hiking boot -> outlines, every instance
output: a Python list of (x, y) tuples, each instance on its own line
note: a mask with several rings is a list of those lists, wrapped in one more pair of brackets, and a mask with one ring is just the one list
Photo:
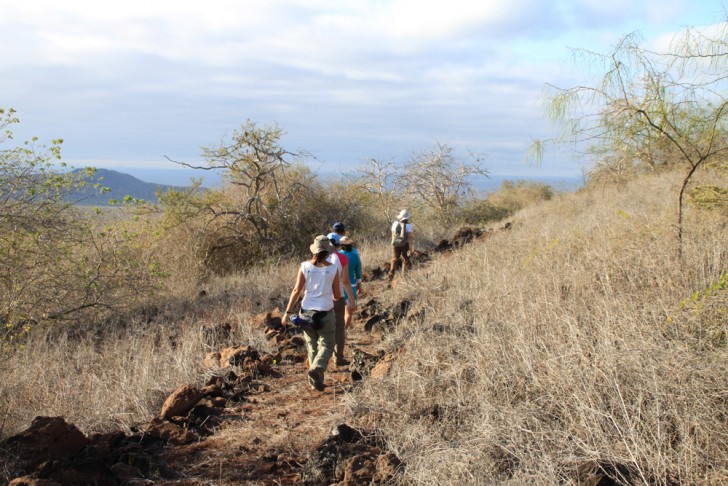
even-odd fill
[(350, 365), (350, 361), (343, 358), (337, 358), (336, 361), (336, 366), (346, 366)]
[(325, 387), (323, 379), (323, 375), (322, 371), (316, 368), (313, 368), (308, 370), (309, 383), (315, 390), (320, 391), (324, 391)]

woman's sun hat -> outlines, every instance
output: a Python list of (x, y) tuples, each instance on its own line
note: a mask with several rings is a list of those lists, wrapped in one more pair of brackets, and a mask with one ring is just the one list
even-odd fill
[(331, 243), (326, 235), (318, 235), (314, 240), (314, 241), (310, 247), (310, 250), (313, 255), (316, 255), (324, 251), (331, 253), (335, 251), (334, 247)]

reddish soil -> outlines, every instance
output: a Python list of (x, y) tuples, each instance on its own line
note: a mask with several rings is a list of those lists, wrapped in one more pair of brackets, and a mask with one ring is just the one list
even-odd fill
[[(370, 484), (371, 476), (364, 482), (336, 477), (336, 471), (325, 471), (327, 465), (317, 455), (330, 439), (342, 434), (331, 435), (339, 426), (343, 426), (343, 397), (355, 386), (349, 366), (336, 367), (333, 358), (325, 377), (325, 391), (319, 392), (308, 387), (304, 347), (293, 348), (294, 353), (279, 353), (290, 357), (270, 367), (275, 372), (252, 380), (243, 400), (236, 404), (228, 403), (217, 420), (219, 424), (212, 435), (199, 442), (174, 446), (167, 445), (161, 457), (183, 480), (159, 481), (155, 484), (196, 484), (212, 482), (216, 484), (330, 484), (342, 481), (346, 484)], [(372, 349), (377, 340), (363, 330), (358, 322), (350, 330), (347, 343), (349, 356), (352, 347)], [(318, 476), (321, 472), (334, 475), (327, 478)], [(383, 453), (373, 445), (370, 452)], [(276, 321), (276, 312), (269, 320)], [(339, 456), (347, 451), (339, 450)], [(286, 345), (286, 337), (282, 341)]]

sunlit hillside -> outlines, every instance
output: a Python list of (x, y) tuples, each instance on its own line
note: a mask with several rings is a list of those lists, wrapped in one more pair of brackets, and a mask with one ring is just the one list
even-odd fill
[(728, 480), (726, 405), (728, 306), (728, 220), (724, 211), (706, 212), (689, 209), (686, 218), (686, 238), (680, 259), (675, 234), (675, 195), (679, 182), (678, 174), (646, 175), (621, 186), (595, 187), (523, 210), (513, 220), (513, 229), (435, 261), (403, 282), (392, 299), (410, 299), (414, 318), (398, 327), (386, 344), (398, 352), (392, 375), (381, 381), (369, 382), (349, 399), (350, 412), (363, 423), (383, 430), (388, 444), (407, 463), (408, 480), (418, 484), (557, 484), (587, 477), (592, 470), (607, 470), (623, 484), (719, 484)]
[[(456, 250), (436, 255), (396, 281), (394, 287), (373, 297), (386, 307), (408, 300), (409, 312), (381, 341), (380, 348), (395, 355), (389, 376), (367, 380), (344, 397), (347, 422), (381, 434), (389, 448), (407, 465), (400, 478), (401, 484), (571, 484), (597, 470), (607, 470), (623, 484), (718, 484), (728, 478), (728, 429), (725, 416), (728, 364), (728, 222), (724, 211), (688, 208), (681, 257), (675, 234), (675, 193), (680, 181), (677, 173), (647, 174), (625, 184), (594, 186), (525, 207), (511, 217), (512, 226)], [(4, 366), (0, 396), (3, 406), (5, 436), (22, 429), (37, 415), (62, 415), (88, 433), (129, 427), (156, 415), (166, 394), (180, 383), (204, 382), (207, 371), (200, 367), (200, 357), (211, 349), (200, 328), (225, 322), (233, 327), (232, 341), (270, 352), (272, 344), (251, 322), (252, 315), (285, 305), (298, 263), (295, 258), (193, 286), (155, 304), (99, 322), (33, 333)], [(388, 260), (387, 242), (363, 239), (360, 244), (365, 269)], [(424, 250), (427, 242), (420, 236), (415, 246)]]

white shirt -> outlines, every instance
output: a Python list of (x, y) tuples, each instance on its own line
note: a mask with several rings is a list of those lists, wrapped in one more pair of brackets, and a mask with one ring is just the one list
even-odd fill
[[(392, 226), (391, 230), (393, 234), (397, 231), (400, 221), (396, 220), (395, 220), (392, 225)], [(409, 223), (405, 223), (405, 237), (407, 233), (412, 233), (412, 227), (411, 223), (407, 222)]]
[(328, 311), (333, 309), (333, 283), (338, 269), (334, 264), (324, 267), (318, 267), (307, 261), (301, 263), (301, 269), (305, 278), (304, 293), (302, 304), (302, 309), (309, 310)]

